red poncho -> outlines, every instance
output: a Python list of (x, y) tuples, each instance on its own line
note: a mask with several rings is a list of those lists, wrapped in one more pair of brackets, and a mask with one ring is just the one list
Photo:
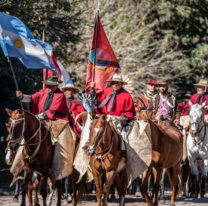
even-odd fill
[[(135, 109), (133, 100), (131, 96), (128, 92), (123, 89), (121, 89), (118, 94), (116, 94), (112, 107), (109, 112), (107, 112), (108, 108), (110, 105), (110, 100), (101, 108), (95, 112), (99, 113), (99, 110), (101, 110), (101, 113), (113, 115), (118, 116), (123, 116), (133, 120), (135, 115)], [(100, 105), (111, 93), (112, 95), (113, 90), (112, 87), (111, 87), (104, 89), (105, 90), (101, 93), (97, 94), (98, 102)]]
[(179, 104), (178, 102), (178, 108), (179, 108), (181, 112), (181, 116), (185, 116), (189, 114), (189, 104), (188, 104), (184, 102), (180, 102)]
[[(197, 102), (198, 98), (199, 98), (199, 94), (197, 93), (193, 95), (192, 95), (190, 99), (190, 100), (192, 103), (193, 104), (199, 103), (200, 105), (204, 102), (202, 101), (206, 101), (206, 105), (208, 105), (208, 94), (204, 94), (204, 98), (202, 97), (201, 97), (199, 102)], [(184, 111), (186, 108), (186, 112), (182, 115), (188, 115), (189, 113), (189, 103), (187, 103), (184, 107)], [(203, 110), (205, 115), (207, 115), (208, 113), (208, 111), (204, 110)]]
[[(69, 123), (69, 112), (67, 106), (65, 97), (63, 93), (60, 89), (56, 88), (58, 89), (54, 92), (52, 102), (48, 110), (45, 111), (45, 113), (48, 117), (49, 119), (54, 120), (62, 119), (68, 121)], [(43, 89), (38, 92), (34, 93), (36, 94), (31, 95), (32, 102), (31, 103), (31, 112), (36, 115), (37, 115), (43, 112), (43, 108), (49, 91), (47, 87), (46, 89)]]
[[(84, 107), (81, 105), (81, 101), (77, 99), (67, 99), (66, 102), (68, 107), (69, 113), (71, 117), (73, 120), (73, 129), (76, 134), (77, 138), (77, 143), (76, 141), (77, 145), (79, 143), (79, 139), (81, 135), (81, 131), (78, 125), (74, 125), (74, 119), (72, 118), (76, 118), (77, 115), (85, 111)], [(78, 121), (81, 126), (83, 123), (81, 117), (79, 117), (77, 121)], [(79, 102), (80, 104), (78, 104)], [(73, 116), (72, 114), (73, 112)]]

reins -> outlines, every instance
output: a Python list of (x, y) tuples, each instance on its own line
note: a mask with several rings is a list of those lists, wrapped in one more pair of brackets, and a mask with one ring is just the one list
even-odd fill
[[(111, 152), (113, 145), (114, 139), (114, 135), (112, 129), (111, 130), (111, 142), (110, 146), (103, 151), (99, 152), (100, 153), (95, 153), (95, 156), (97, 160), (101, 160), (105, 159), (106, 156)], [(105, 141), (104, 140), (107, 128), (107, 123), (108, 125), (107, 121), (104, 129), (104, 132), (96, 147), (95, 148), (95, 152), (99, 146), (100, 147), (102, 141), (104, 145), (105, 143)]]
[[(196, 133), (196, 134), (200, 134), (200, 133), (204, 127), (204, 134), (202, 138), (202, 140), (201, 138), (198, 142), (195, 137), (194, 138), (191, 133), (191, 136), (193, 140), (195, 145), (199, 145), (200, 144), (204, 141), (206, 134), (206, 126), (204, 122), (203, 123), (201, 127), (201, 128), (198, 129)], [(200, 122), (198, 123), (195, 122), (191, 123), (191, 125), (196, 124), (200, 125), (202, 123), (204, 116), (202, 116)]]
[[(23, 120), (23, 126), (21, 134), (19, 138), (15, 140), (10, 139), (9, 143), (7, 147), (6, 152), (10, 150), (11, 150), (9, 146), (10, 146), (12, 142), (12, 145), (16, 145), (19, 144), (19, 146), (25, 146), (30, 151), (32, 150), (28, 147), (30, 146), (34, 146), (37, 145), (37, 146), (32, 154), (33, 155), (30, 155), (27, 153), (25, 158), (29, 160), (30, 163), (34, 162), (34, 158), (38, 152), (40, 148), (41, 143), (44, 141), (47, 135), (49, 130), (47, 129), (46, 133), (43, 139), (41, 139), (41, 124), (40, 119), (39, 121), (31, 112), (30, 114), (38, 120), (38, 129), (36, 131), (24, 144), (21, 144), (22, 138), (24, 138), (24, 136), (23, 134), (25, 130), (25, 118), (23, 118), (15, 120), (11, 118), (9, 119), (12, 121), (11, 128), (11, 137), (13, 137), (14, 128), (15, 124), (15, 122), (22, 120)], [(39, 139), (38, 142), (34, 143), (28, 143), (38, 134)]]

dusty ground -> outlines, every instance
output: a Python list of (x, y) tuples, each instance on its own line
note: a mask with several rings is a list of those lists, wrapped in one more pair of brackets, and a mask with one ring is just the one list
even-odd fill
[[(206, 197), (202, 199), (193, 199), (181, 198), (177, 199), (176, 204), (176, 206), (185, 206), (183, 205), (192, 206), (207, 206), (208, 204), (208, 195), (206, 195)], [(140, 198), (135, 198), (134, 196), (130, 195), (128, 195), (126, 199), (126, 206), (146, 206), (146, 203)], [(7, 195), (1, 195), (0, 198), (0, 206), (18, 206), (21, 204), (19, 203), (13, 203), (13, 198), (10, 193)], [(96, 206), (95, 197), (94, 195), (90, 195), (88, 198), (88, 200), (77, 205), (86, 206)], [(170, 201), (170, 197), (168, 193), (166, 197), (167, 200), (165, 202), (163, 201), (160, 202), (159, 205), (169, 205)], [(116, 199), (113, 203), (109, 203), (108, 206), (117, 206), (118, 204), (118, 199)], [(73, 204), (69, 204), (67, 205), (63, 205), (66, 206), (70, 206)], [(42, 202), (39, 204), (42, 206)], [(41, 200), (41, 198), (40, 197), (40, 202)], [(55, 205), (54, 203), (53, 205)]]

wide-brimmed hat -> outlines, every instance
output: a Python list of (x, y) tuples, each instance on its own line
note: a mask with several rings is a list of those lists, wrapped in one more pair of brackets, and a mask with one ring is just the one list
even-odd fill
[(112, 82), (112, 81), (116, 82), (120, 82), (124, 84), (122, 85), (127, 85), (128, 83), (123, 81), (122, 74), (119, 74), (115, 73), (110, 80), (107, 80), (107, 82)]
[(159, 79), (161, 80), (158, 80), (156, 84), (157, 86), (164, 85), (168, 85), (168, 83), (169, 85), (168, 80), (164, 79)]
[(70, 89), (68, 88), (74, 89), (74, 93), (78, 93), (79, 91), (79, 89), (72, 84), (66, 84), (65, 86), (60, 89), (63, 91), (66, 89)]
[(208, 85), (208, 84), (207, 80), (203, 79), (199, 79), (201, 80), (197, 83), (199, 84), (195, 84), (193, 85), (199, 86), (203, 86), (207, 87)]
[(49, 76), (47, 80), (42, 81), (43, 84), (50, 85), (57, 85), (63, 82), (60, 80), (59, 81), (57, 76)]
[(146, 82), (146, 84), (156, 85), (156, 83), (157, 85), (156, 80), (152, 79), (148, 79)]

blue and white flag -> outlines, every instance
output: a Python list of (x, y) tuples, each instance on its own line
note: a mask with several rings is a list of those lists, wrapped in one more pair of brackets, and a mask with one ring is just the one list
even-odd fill
[(52, 50), (53, 50), (52, 46), (44, 42), (34, 38), (32, 33), (25, 24), (15, 17), (10, 15), (5, 14), (0, 11), (0, 40), (1, 46), (6, 57), (15, 57), (19, 58), (22, 63), (28, 68), (35, 69), (42, 69), (47, 68), (51, 70), (57, 74), (57, 72), (52, 59)]

